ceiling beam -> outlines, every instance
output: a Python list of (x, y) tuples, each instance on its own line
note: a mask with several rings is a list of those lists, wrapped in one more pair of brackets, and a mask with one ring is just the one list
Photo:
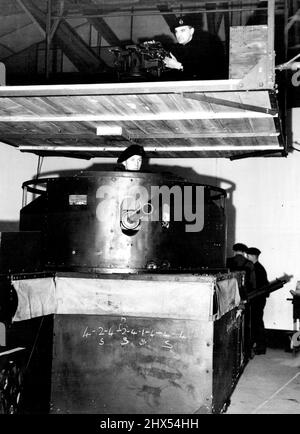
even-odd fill
[(111, 29), (104, 19), (100, 17), (96, 18), (88, 18), (88, 21), (96, 30), (107, 42), (109, 45), (116, 46), (120, 46), (121, 42), (117, 36)]
[[(109, 44), (113, 46), (119, 46), (121, 43), (119, 39), (106, 22), (103, 18), (99, 17), (91, 17), (87, 11), (95, 6), (99, 7), (101, 6), (96, 4), (91, 0), (80, 1), (80, 6), (83, 8), (82, 11), (84, 15), (87, 15), (87, 20), (96, 30), (107, 42)], [(78, 7), (78, 3), (73, 0), (68, 0), (68, 8), (73, 6)], [(105, 11), (107, 12), (113, 11), (116, 9), (112, 8)]]
[[(106, 66), (104, 61), (100, 58), (94, 52), (76, 32), (63, 18), (57, 27), (55, 35), (57, 44), (61, 47), (65, 54), (80, 72), (100, 72), (104, 65)], [(19, 0), (23, 5), (27, 12), (43, 31), (46, 36), (47, 20), (47, 14), (38, 7), (34, 0)]]
[[(244, 11), (267, 10), (267, 8), (259, 7), (259, 2), (255, 3), (251, 0), (243, 2), (239, 1), (234, 2), (224, 2), (224, 0), (214, 0), (196, 1), (192, 2), (191, 0), (175, 1), (168, 1), (158, 0), (154, 1), (144, 0), (133, 0), (114, 2), (109, 0), (107, 3), (94, 1), (92, 3), (88, 0), (89, 5), (87, 9), (86, 5), (86, 1), (75, 4), (70, 8), (67, 14), (67, 18), (97, 16), (122, 16), (146, 14), (147, 15), (157, 15), (157, 11), (155, 14), (155, 9), (158, 9), (162, 6), (166, 8), (165, 14), (205, 13), (207, 4), (213, 4), (216, 8), (209, 11), (209, 13), (213, 13), (228, 12), (228, 8), (227, 4), (229, 3), (230, 7), (230, 11)], [(284, 10), (284, 0), (276, 0), (276, 9)], [(151, 2), (152, 9), (149, 8)], [(225, 3), (225, 7), (222, 5)]]
[(28, 5), (25, 4), (23, 0), (16, 0), (21, 8), (22, 8), (31, 19), (34, 23), (44, 38), (46, 37), (46, 31), (45, 26), (41, 25), (41, 24), (37, 18), (36, 20), (36, 18), (28, 6)]
[[(172, 11), (167, 4), (157, 4), (157, 9), (164, 14), (162, 15), (164, 19), (168, 25), (171, 31), (173, 31), (173, 29), (175, 26), (177, 22), (177, 17), (175, 13), (172, 13)], [(166, 13), (169, 12), (168, 14)]]
[(16, 52), (11, 49), (11, 48), (6, 45), (2, 43), (0, 43), (0, 47), (1, 47), (10, 52), (10, 55), (16, 54)]
[(23, 11), (25, 10), (14, 1), (0, 0), (1, 17), (15, 15), (25, 12)]

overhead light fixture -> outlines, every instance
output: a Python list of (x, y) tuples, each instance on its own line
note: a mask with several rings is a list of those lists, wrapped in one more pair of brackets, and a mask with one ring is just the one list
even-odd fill
[(108, 126), (103, 125), (96, 128), (96, 134), (97, 136), (106, 137), (114, 136), (115, 137), (119, 137), (120, 139), (131, 140), (130, 134), (122, 127), (118, 125)]
[(124, 133), (124, 132), (121, 126), (101, 126), (96, 128), (96, 135), (101, 136), (114, 136), (114, 135), (118, 136), (122, 136)]

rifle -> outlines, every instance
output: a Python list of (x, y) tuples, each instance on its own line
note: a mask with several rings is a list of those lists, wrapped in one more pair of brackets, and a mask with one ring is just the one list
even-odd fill
[(286, 283), (290, 281), (293, 276), (284, 275), (283, 277), (277, 278), (273, 281), (257, 290), (248, 293), (247, 301), (250, 301), (261, 295), (268, 295), (273, 292), (283, 287)]

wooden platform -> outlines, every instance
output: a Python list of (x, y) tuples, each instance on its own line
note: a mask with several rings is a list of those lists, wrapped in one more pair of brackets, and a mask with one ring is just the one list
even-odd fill
[(128, 145), (135, 143), (144, 146), (148, 158), (184, 158), (211, 157), (230, 158), (242, 156), (281, 156), (287, 153), (286, 145), (282, 133), (276, 94), (274, 41), (275, 1), (269, 0), (267, 7), (267, 21), (265, 25), (231, 25), (229, 29), (229, 79), (220, 80), (156, 81), (128, 82), (38, 86), (0, 86), (0, 140), (21, 150), (42, 155), (60, 155), (85, 158), (102, 157), (117, 157)]
[(23, 151), (33, 152), (40, 155), (58, 155), (79, 156), (84, 158), (101, 157), (115, 157), (132, 142), (144, 146), (148, 157), (229, 157), (257, 151), (284, 152), (281, 134), (278, 108), (274, 90), (266, 87), (258, 89), (242, 79), (229, 79), (231, 80), (166, 82), (90, 84), (84, 85), (19, 86), (0, 87), (0, 140)]

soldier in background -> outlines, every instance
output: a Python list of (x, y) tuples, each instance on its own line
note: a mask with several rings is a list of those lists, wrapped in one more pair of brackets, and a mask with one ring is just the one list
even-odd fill
[[(266, 343), (265, 330), (263, 318), (264, 312), (264, 308), (266, 304), (267, 295), (259, 295), (251, 301), (251, 322), (252, 338), (252, 342), (254, 346), (254, 352), (258, 355), (266, 353)], [(258, 290), (265, 286), (269, 284), (266, 271), (263, 265), (259, 261), (258, 259), (261, 252), (258, 248), (251, 247), (247, 249), (247, 255), (249, 259), (254, 265), (256, 281), (256, 289)]]
[(232, 249), (235, 256), (227, 258), (226, 267), (231, 271), (245, 271), (245, 281), (244, 290), (243, 287), (240, 295), (242, 300), (247, 300), (248, 293), (256, 289), (256, 279), (254, 266), (252, 262), (247, 258), (247, 252), (248, 248), (245, 244), (241, 243), (237, 243), (233, 245)]
[(251, 308), (247, 302), (248, 294), (256, 289), (256, 281), (254, 265), (247, 257), (247, 252), (248, 248), (245, 244), (241, 243), (237, 243), (233, 245), (232, 249), (234, 253), (234, 257), (227, 258), (226, 266), (231, 271), (245, 271), (245, 278), (244, 285), (241, 286), (240, 291), (241, 302), (239, 306), (239, 312), (244, 311), (244, 318), (245, 324), (244, 333), (244, 338), (245, 358), (248, 359), (253, 357), (253, 353), (252, 348), (253, 344), (252, 341), (251, 318)]

